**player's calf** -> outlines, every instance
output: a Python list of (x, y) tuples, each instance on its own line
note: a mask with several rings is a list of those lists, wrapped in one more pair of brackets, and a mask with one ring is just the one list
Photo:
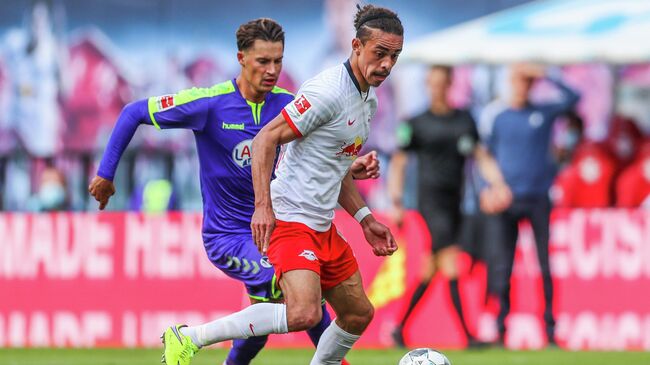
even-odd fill
[(338, 314), (337, 320), (341, 328), (350, 333), (357, 334), (363, 333), (374, 317), (374, 307), (369, 303), (361, 303), (357, 308), (350, 308), (350, 311)]

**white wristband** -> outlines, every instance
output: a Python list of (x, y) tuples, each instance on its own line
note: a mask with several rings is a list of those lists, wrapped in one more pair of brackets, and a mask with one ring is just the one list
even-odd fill
[(365, 206), (361, 208), (354, 214), (354, 219), (358, 222), (360, 223), (365, 217), (372, 214), (370, 210), (367, 206)]

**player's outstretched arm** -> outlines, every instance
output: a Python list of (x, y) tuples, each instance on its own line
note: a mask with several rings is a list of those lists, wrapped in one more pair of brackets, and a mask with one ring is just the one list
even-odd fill
[(354, 183), (351, 172), (348, 172), (342, 182), (341, 190), (339, 196), (338, 203), (361, 224), (366, 240), (370, 244), (375, 255), (380, 256), (392, 255), (398, 248), (394, 238), (388, 227), (377, 221), (366, 206)]
[[(152, 125), (159, 129), (176, 128), (191, 129), (197, 132), (202, 131), (206, 124), (208, 118), (212, 96), (218, 95), (219, 87), (207, 89), (199, 89), (195, 88), (181, 91), (175, 94), (148, 98), (131, 103), (124, 107), (116, 123), (103, 156), (96, 176), (89, 186), (89, 192), (100, 204), (99, 208), (104, 209), (108, 202), (109, 197), (116, 191), (112, 183), (120, 158), (140, 124)], [(183, 108), (176, 108), (182, 104)]]
[(255, 210), (251, 220), (251, 228), (254, 241), (262, 254), (266, 254), (271, 235), (275, 225), (275, 218), (272, 207), (270, 192), (270, 187), (271, 175), (273, 170), (277, 146), (291, 141), (298, 138), (298, 137), (285, 120), (283, 116), (279, 115), (263, 128), (260, 131), (253, 140), (252, 145), (252, 176), (255, 198)]
[(99, 209), (103, 210), (108, 203), (109, 198), (115, 193), (115, 188), (112, 182), (120, 159), (124, 151), (128, 145), (140, 124), (147, 120), (148, 116), (147, 99), (131, 103), (124, 107), (117, 121), (103, 155), (97, 174), (91, 182), (88, 188), (89, 193), (99, 202)]

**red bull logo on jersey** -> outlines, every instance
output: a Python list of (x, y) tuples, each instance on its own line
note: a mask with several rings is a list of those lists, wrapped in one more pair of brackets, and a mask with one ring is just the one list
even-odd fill
[(344, 144), (339, 152), (337, 152), (336, 156), (343, 156), (352, 158), (356, 158), (358, 155), (363, 146), (363, 141), (361, 137), (356, 137), (353, 143), (349, 144)]
[(308, 110), (311, 106), (310, 102), (309, 102), (304, 94), (303, 94), (294, 101), (294, 105), (299, 114), (301, 115)]
[(157, 98), (156, 103), (158, 111), (159, 112), (164, 111), (173, 108), (175, 105), (175, 100), (174, 95), (165, 95)]
[(243, 168), (251, 165), (252, 157), (252, 139), (248, 139), (242, 141), (233, 148), (232, 155), (233, 161), (238, 165)]

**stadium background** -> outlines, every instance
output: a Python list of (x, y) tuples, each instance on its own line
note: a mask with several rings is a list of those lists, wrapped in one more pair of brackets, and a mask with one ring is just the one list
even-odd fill
[[(208, 86), (237, 74), (234, 32), (240, 23), (260, 15), (274, 18), (284, 26), (287, 36), (282, 86), (293, 91), (305, 79), (322, 68), (344, 60), (348, 53), (337, 45), (337, 39), (350, 40), (352, 1), (122, 1), (28, 1), (4, 0), (0, 14), (0, 278), (0, 348), (67, 347), (159, 347), (159, 332), (171, 322), (200, 322), (241, 308), (248, 301), (241, 286), (223, 275), (206, 261), (200, 241), (198, 174), (191, 133), (141, 128), (122, 164), (116, 182), (118, 192), (109, 205), (110, 213), (94, 214), (95, 203), (83, 192), (122, 105), (134, 99), (171, 92), (194, 85)], [(558, 342), (562, 348), (574, 350), (650, 350), (650, 336), (650, 282), (650, 216), (645, 209), (557, 209), (552, 222), (551, 252), (557, 291)], [(385, 348), (391, 344), (389, 336), (409, 283), (417, 279), (420, 252), (428, 245), (423, 224), (415, 214), (397, 234), (402, 250), (386, 261), (371, 257), (355, 224), (343, 213), (336, 218), (359, 257), (368, 291), (379, 312), (358, 347)], [(614, 75), (609, 64), (571, 65), (558, 70), (583, 96), (579, 109), (586, 123), (588, 138), (607, 141), (615, 105), (614, 87), (648, 90), (647, 66), (637, 65)], [(513, 305), (507, 342), (510, 349), (540, 349), (544, 346), (539, 275), (531, 233), (521, 236), (513, 280)], [(389, 84), (381, 88), (382, 106), (369, 147), (380, 150), (384, 162), (394, 148), (394, 123), (425, 108), (427, 100), (421, 65), (399, 64)], [(521, 4), (527, 1), (421, 1), (377, 1), (397, 10), (406, 25), (406, 42), (452, 25)], [(464, 340), (446, 295), (444, 280), (439, 279), (416, 314), (406, 333), (414, 345), (448, 349), (462, 349)], [(454, 103), (478, 111), (500, 91), (503, 78), (500, 65), (459, 67), (452, 96)], [(484, 291), (485, 269), (480, 265), (464, 278), (462, 287), (471, 329), (484, 339), (494, 338), (493, 317), (476, 298)], [(38, 200), (39, 175), (52, 164), (66, 175), (66, 212), (41, 213)], [(172, 207), (180, 212), (158, 215), (142, 214), (142, 195), (151, 181), (169, 181), (174, 190)], [(648, 130), (650, 115), (637, 93), (624, 101), (641, 131)], [(382, 181), (360, 187), (377, 211), (388, 207)], [(271, 347), (309, 347), (304, 334), (272, 336)], [(158, 297), (168, 291), (190, 299), (172, 307)], [(0, 349), (0, 363), (9, 362), (12, 353)], [(541, 99), (549, 97), (542, 86), (536, 93)], [(409, 195), (411, 206), (418, 197)]]

